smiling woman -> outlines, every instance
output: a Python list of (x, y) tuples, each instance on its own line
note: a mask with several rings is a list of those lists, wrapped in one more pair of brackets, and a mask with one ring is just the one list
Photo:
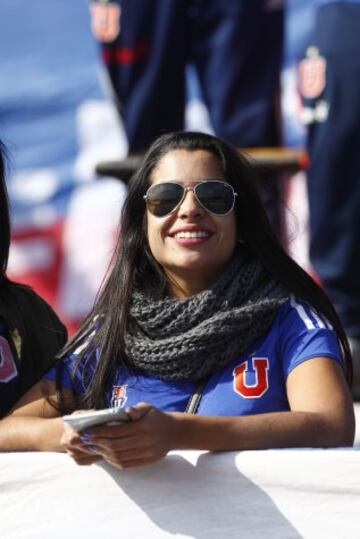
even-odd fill
[[(213, 136), (190, 132), (163, 135), (150, 147), (140, 168), (131, 181), (121, 220), (121, 231), (108, 278), (95, 306), (79, 331), (61, 353), (57, 365), (19, 401), (14, 411), (0, 423), (0, 448), (5, 449), (61, 450), (68, 452), (81, 465), (104, 459), (120, 468), (136, 466), (157, 461), (173, 448), (227, 450), (303, 446), (327, 447), (353, 444), (354, 418), (351, 397), (346, 381), (351, 381), (351, 357), (344, 331), (327, 296), (297, 264), (287, 256), (273, 233), (256, 190), (253, 167), (232, 147)], [(97, 426), (82, 434), (74, 431), (61, 417), (64, 413), (112, 406), (125, 407), (131, 421), (117, 425)]]
[[(203, 150), (192, 151), (176, 149), (167, 153), (160, 161), (151, 174), (152, 187), (147, 191), (147, 235), (150, 249), (153, 256), (165, 273), (170, 284), (172, 295), (176, 297), (193, 295), (209, 287), (221, 274), (229, 263), (234, 253), (236, 242), (236, 234), (235, 215), (233, 211), (235, 196), (231, 197), (229, 207), (225, 207), (225, 211), (214, 210), (210, 204), (210, 210), (205, 208), (209, 203), (196, 194), (198, 186), (204, 189), (214, 183), (218, 187), (216, 195), (217, 200), (222, 196), (226, 200), (229, 195), (221, 165), (215, 155)], [(157, 216), (156, 204), (151, 203), (151, 190), (166, 185), (170, 185), (173, 181), (179, 186), (181, 195), (175, 207), (164, 216)], [(157, 200), (165, 197), (166, 193), (158, 191)], [(208, 181), (217, 178), (221, 181)], [(234, 192), (230, 187), (230, 194)]]

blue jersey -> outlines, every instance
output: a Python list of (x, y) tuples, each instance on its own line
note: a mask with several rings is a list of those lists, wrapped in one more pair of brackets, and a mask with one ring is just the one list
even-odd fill
[[(204, 389), (197, 413), (207, 415), (244, 415), (289, 410), (286, 392), (286, 379), (290, 372), (301, 363), (317, 356), (326, 356), (342, 364), (341, 355), (336, 335), (328, 323), (313, 311), (310, 307), (291, 298), (279, 308), (277, 315), (270, 329), (265, 336), (257, 340), (247, 352), (229, 361), (224, 369), (210, 377)], [(185, 411), (188, 401), (196, 387), (196, 383), (185, 381), (167, 381), (142, 373), (133, 373), (120, 366), (112, 381), (111, 388), (106, 395), (106, 406), (131, 406), (141, 401), (145, 401), (164, 411)], [(63, 359), (62, 380), (64, 387), (71, 390), (79, 397), (86, 389), (84, 380), (90, 380), (100, 355), (91, 345), (91, 336), (86, 343)], [(55, 367), (45, 377), (54, 381), (56, 374)], [(79, 364), (79, 353), (83, 351), (87, 347)], [(75, 368), (75, 376), (71, 376)]]

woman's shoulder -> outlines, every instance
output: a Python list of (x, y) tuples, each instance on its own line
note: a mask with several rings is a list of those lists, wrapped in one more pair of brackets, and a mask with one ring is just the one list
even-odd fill
[(38, 305), (51, 311), (54, 312), (54, 311), (44, 298), (43, 298), (31, 287), (27, 285), (15, 282), (9, 282), (8, 287), (7, 287), (11, 296), (16, 298), (20, 301), (24, 301), (29, 302), (33, 304)]
[(96, 337), (98, 329), (98, 325), (94, 320), (91, 324), (74, 336), (64, 348), (60, 357), (64, 362), (70, 363), (83, 357), (84, 362), (93, 361), (97, 359), (99, 354), (99, 347), (96, 341)]
[[(44, 298), (43, 298), (29, 286), (13, 282), (8, 283), (5, 297), (9, 297), (12, 303), (17, 305), (22, 311), (36, 309), (38, 313), (41, 312), (52, 318), (54, 322), (63, 327), (65, 327), (54, 310)], [(6, 308), (6, 303), (4, 303), (2, 309)]]
[(52, 307), (38, 294), (34, 291), (31, 287), (14, 282), (8, 281), (5, 288), (3, 289), (2, 300), (0, 303), (0, 316), (6, 323), (10, 329), (18, 328), (19, 329), (24, 328), (35, 337), (35, 333), (41, 340), (47, 338), (52, 342), (56, 343), (57, 349), (65, 344), (67, 337), (67, 332), (66, 328)]
[(18, 365), (19, 382), (18, 387), (18, 397), (38, 381), (45, 372), (54, 364), (56, 355), (66, 342), (67, 332), (65, 327), (50, 306), (35, 292), (29, 287), (8, 281), (3, 288), (0, 306), (0, 318), (3, 322), (8, 340), (9, 346)]
[(313, 307), (306, 302), (294, 296), (290, 296), (286, 303), (280, 307), (278, 315), (278, 326), (277, 330), (278, 344), (281, 355), (285, 363), (285, 372), (289, 373), (292, 369), (302, 362), (309, 359), (320, 356), (332, 358), (342, 364), (342, 357), (336, 333), (327, 319)]
[(331, 331), (333, 330), (332, 326), (325, 316), (316, 310), (315, 308), (305, 301), (291, 294), (288, 298), (279, 308), (277, 319), (279, 324), (282, 326), (289, 327), (294, 326), (299, 329), (305, 329), (309, 331), (322, 330), (327, 330)]

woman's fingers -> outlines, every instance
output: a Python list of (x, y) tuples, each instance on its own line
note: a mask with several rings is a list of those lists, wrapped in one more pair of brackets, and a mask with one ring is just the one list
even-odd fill
[(119, 422), (118, 424), (106, 425), (101, 425), (93, 427), (86, 432), (89, 436), (99, 438), (116, 438), (114, 439), (125, 438), (134, 434), (137, 431), (139, 424), (136, 422), (142, 419), (153, 409), (152, 405), (142, 402), (134, 406), (127, 408), (126, 412), (129, 416), (131, 420), (128, 422)]
[(149, 413), (152, 407), (151, 405), (145, 402), (141, 402), (137, 404), (126, 409), (126, 412), (133, 421), (139, 420), (141, 418), (148, 413)]
[(101, 455), (105, 460), (109, 461), (115, 461), (122, 462), (135, 459), (149, 459), (153, 458), (157, 455), (157, 451), (152, 448), (148, 448), (142, 447), (122, 450), (104, 449), (99, 447), (96, 452)]
[(69, 425), (64, 422), (64, 428), (61, 440), (63, 448), (72, 459), (79, 465), (88, 465), (97, 462), (102, 459), (102, 456), (95, 452), (94, 448), (91, 444), (87, 443), (89, 439), (88, 436), (82, 434), (76, 431)]
[(69, 451), (68, 453), (69, 455), (77, 464), (82, 465), (87, 465), (95, 463), (100, 461), (103, 460), (101, 455), (84, 453), (77, 452), (73, 452)]
[(131, 418), (130, 422), (123, 423), (116, 425), (103, 425), (92, 428), (80, 435), (71, 429), (66, 432), (65, 448), (78, 464), (86, 464), (94, 462), (102, 458), (118, 468), (138, 466), (155, 462), (163, 458), (172, 447), (171, 439), (174, 428), (174, 420), (171, 414), (164, 413), (146, 403), (141, 403), (128, 409), (127, 412)]
[[(119, 468), (123, 467), (138, 466), (155, 462), (163, 458), (172, 447), (172, 439), (174, 427), (174, 420), (171, 414), (166, 414), (151, 406), (143, 404), (133, 409), (137, 413), (142, 414), (140, 418), (126, 425), (127, 429), (120, 427), (115, 429), (113, 434), (120, 433), (122, 437), (105, 437), (94, 434), (90, 436), (89, 443), (95, 444), (104, 459)], [(108, 431), (112, 428), (108, 426)], [(126, 431), (127, 436), (123, 435)]]
[(68, 454), (77, 464), (82, 465), (92, 464), (99, 461), (104, 457), (98, 452), (96, 447), (84, 442), (80, 440), (78, 442), (67, 446), (66, 450)]

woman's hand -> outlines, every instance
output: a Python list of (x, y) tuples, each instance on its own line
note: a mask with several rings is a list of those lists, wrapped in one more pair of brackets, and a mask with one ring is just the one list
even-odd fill
[[(67, 452), (69, 456), (73, 458), (78, 465), (88, 465), (103, 460), (101, 456), (95, 453), (91, 446), (87, 443), (88, 435), (80, 433), (73, 429), (70, 425), (63, 421), (63, 432), (60, 441), (63, 450)], [(80, 411), (75, 413), (81, 413)]]
[[(153, 463), (161, 459), (174, 447), (173, 442), (175, 431), (175, 417), (171, 414), (162, 412), (148, 403), (140, 403), (126, 410), (132, 421), (116, 425), (104, 425), (91, 428), (88, 433), (89, 437), (80, 439), (80, 444), (86, 452), (86, 448), (93, 447), (93, 451), (96, 451), (98, 458), (102, 458), (116, 467), (122, 469)], [(74, 436), (72, 446), (78, 448), (78, 442)], [(84, 456), (81, 463), (86, 464)], [(91, 458), (87, 452), (87, 458)], [(76, 458), (80, 458), (78, 452)]]

